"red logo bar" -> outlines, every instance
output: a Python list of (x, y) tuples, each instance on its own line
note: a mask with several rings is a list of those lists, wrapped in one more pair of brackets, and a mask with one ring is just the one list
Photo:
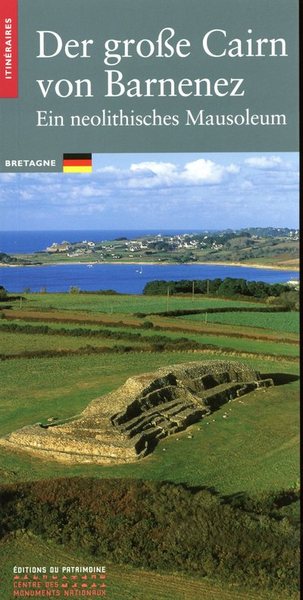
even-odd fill
[(18, 96), (18, 0), (0, 0), (0, 98), (14, 98)]

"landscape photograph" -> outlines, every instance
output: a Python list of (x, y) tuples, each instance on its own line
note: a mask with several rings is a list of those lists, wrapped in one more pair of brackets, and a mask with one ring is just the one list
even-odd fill
[(106, 597), (113, 600), (296, 600), (299, 596), (299, 381), (299, 176), (298, 153), (181, 153), (93, 154), (93, 173), (0, 173), (0, 342), (1, 410), (0, 441), (1, 510), (0, 527), (1, 588), (4, 598), (31, 597)]

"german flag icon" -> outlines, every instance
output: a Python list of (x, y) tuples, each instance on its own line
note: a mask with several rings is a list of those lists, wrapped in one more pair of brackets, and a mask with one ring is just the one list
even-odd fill
[(87, 154), (81, 153), (83, 154), (63, 154), (63, 173), (92, 173), (92, 153), (85, 153)]

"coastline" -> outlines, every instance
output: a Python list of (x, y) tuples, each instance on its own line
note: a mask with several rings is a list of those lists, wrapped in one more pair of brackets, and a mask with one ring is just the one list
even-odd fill
[(201, 262), (199, 261), (186, 263), (154, 262), (149, 262), (109, 261), (96, 262), (88, 261), (62, 261), (58, 262), (38, 264), (30, 264), (28, 265), (0, 263), (0, 268), (5, 267), (11, 268), (26, 267), (24, 268), (33, 267), (40, 267), (68, 265), (93, 265), (91, 266), (100, 265), (132, 265), (136, 267), (141, 266), (177, 266), (181, 264), (190, 266), (194, 265), (209, 266), (223, 266), (238, 267), (275, 270), (282, 271), (295, 271), (299, 273), (300, 271), (299, 266), (288, 266), (290, 267), (271, 265), (266, 265), (251, 263), (225, 262), (224, 261), (210, 262)]

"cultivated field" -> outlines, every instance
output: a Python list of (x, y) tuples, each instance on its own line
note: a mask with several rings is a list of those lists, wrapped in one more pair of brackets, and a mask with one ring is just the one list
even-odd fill
[[(264, 329), (292, 333), (299, 333), (299, 313), (295, 312), (279, 313), (264, 313), (260, 312), (252, 313), (223, 313), (208, 314), (207, 317), (208, 322), (212, 323), (216, 323), (254, 327)], [(200, 315), (191, 315), (185, 318), (199, 322), (203, 321), (203, 317)]]
[(218, 298), (188, 297), (180, 297), (170, 296), (169, 298), (161, 296), (155, 296), (133, 295), (129, 296), (117, 294), (112, 295), (87, 293), (83, 294), (62, 293), (46, 294), (23, 294), (26, 299), (24, 308), (37, 309), (42, 310), (50, 308), (57, 310), (66, 309), (70, 311), (78, 310), (95, 313), (122, 313), (151, 312), (167, 310), (202, 308), (209, 308), (231, 306), (260, 306), (260, 302), (252, 302), (244, 300), (227, 300)]

